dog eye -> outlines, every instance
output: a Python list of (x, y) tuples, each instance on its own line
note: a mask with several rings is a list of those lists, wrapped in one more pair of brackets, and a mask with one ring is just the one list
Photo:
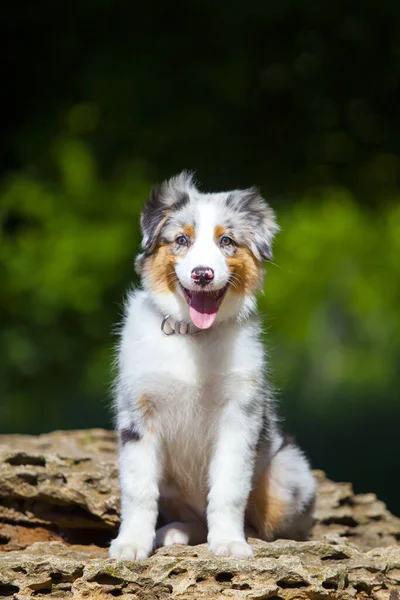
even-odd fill
[(176, 243), (180, 246), (187, 246), (188, 244), (188, 238), (185, 236), (183, 235), (179, 235), (175, 240)]
[(220, 240), (221, 247), (222, 246), (229, 246), (234, 244), (234, 241), (228, 236), (223, 236)]

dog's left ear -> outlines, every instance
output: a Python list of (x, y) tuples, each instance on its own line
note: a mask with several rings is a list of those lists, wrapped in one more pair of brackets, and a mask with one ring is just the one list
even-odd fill
[(228, 203), (235, 211), (243, 216), (245, 235), (248, 244), (256, 259), (260, 261), (264, 260), (268, 261), (272, 259), (272, 242), (275, 235), (280, 229), (276, 221), (274, 212), (261, 195), (258, 189), (254, 187), (244, 190), (239, 190), (232, 193), (228, 199)]
[(258, 259), (269, 261), (272, 259), (272, 243), (275, 235), (280, 229), (276, 221), (275, 213), (262, 197), (257, 190), (257, 196), (254, 201), (258, 222), (254, 230), (254, 235), (253, 252)]

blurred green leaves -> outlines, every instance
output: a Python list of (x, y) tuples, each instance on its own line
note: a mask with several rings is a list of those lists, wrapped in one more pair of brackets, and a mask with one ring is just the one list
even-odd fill
[[(67, 395), (72, 406), (87, 397), (97, 401), (96, 393), (104, 397), (109, 379), (112, 325), (119, 319), (124, 291), (128, 280), (133, 278), (133, 258), (139, 242), (138, 218), (141, 204), (149, 190), (149, 185), (139, 173), (132, 173), (116, 182), (105, 183), (98, 178), (93, 157), (84, 143), (75, 139), (59, 139), (54, 147), (54, 161), (59, 174), (56, 185), (22, 174), (14, 174), (1, 189), (3, 228), (0, 246), (0, 266), (2, 281), (0, 294), (2, 327), (0, 335), (1, 359), (0, 371), (2, 399), (0, 410), (0, 421), (3, 427), (21, 430), (38, 427), (55, 397)], [(24, 410), (16, 417), (11, 408), (23, 394), (42, 408), (37, 414), (28, 416)], [(69, 425), (56, 419), (54, 424), (49, 420), (48, 427)]]
[(388, 205), (380, 215), (361, 206), (344, 190), (332, 189), (326, 191), (318, 201), (303, 200), (281, 215), (282, 232), (277, 239), (274, 265), (269, 266), (265, 295), (260, 303), (267, 316), (267, 322), (282, 387), (301, 384), (299, 394), (312, 397), (319, 392), (319, 402), (310, 406), (309, 411), (337, 412), (343, 397), (339, 391), (346, 388), (356, 404), (360, 402), (364, 391), (386, 395), (386, 402), (398, 402), (397, 394), (388, 393), (399, 378), (398, 369), (400, 354), (400, 288), (398, 278), (399, 269), (400, 207), (399, 203)]

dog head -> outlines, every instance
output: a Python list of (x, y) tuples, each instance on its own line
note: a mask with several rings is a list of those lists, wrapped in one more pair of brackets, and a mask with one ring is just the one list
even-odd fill
[(136, 258), (136, 267), (142, 278), (144, 287), (151, 293), (156, 304), (164, 314), (169, 314), (180, 320), (191, 320), (199, 329), (208, 329), (214, 322), (245, 314), (253, 308), (255, 292), (262, 287), (264, 274), (263, 260), (270, 260), (272, 240), (278, 229), (273, 212), (255, 188), (219, 193), (202, 193), (197, 190), (189, 173), (184, 172), (154, 188), (142, 211), (141, 224), (143, 237), (142, 246), (143, 252)]

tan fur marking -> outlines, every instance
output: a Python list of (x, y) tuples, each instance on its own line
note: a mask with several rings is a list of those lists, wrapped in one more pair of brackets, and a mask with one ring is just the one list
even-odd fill
[(232, 292), (240, 294), (252, 294), (260, 286), (262, 279), (262, 267), (248, 248), (244, 247), (238, 247), (235, 256), (227, 257), (227, 263), (230, 270), (233, 275), (231, 288)]
[(215, 238), (217, 238), (217, 239), (221, 237), (225, 234), (226, 231), (224, 227), (222, 226), (216, 226), (215, 229)]
[(172, 293), (175, 291), (177, 278), (175, 272), (175, 264), (176, 258), (172, 253), (169, 244), (161, 243), (156, 248), (151, 256), (146, 261), (144, 270), (146, 275), (149, 279), (153, 290), (159, 293)]
[(195, 237), (195, 231), (193, 226), (188, 224), (189, 225), (185, 225), (183, 229), (183, 233), (188, 237), (192, 239)]
[(155, 412), (154, 404), (151, 398), (148, 394), (142, 394), (137, 401), (138, 406), (144, 419), (147, 421), (151, 420)]
[(260, 478), (256, 487), (252, 490), (250, 494), (246, 512), (246, 516), (249, 523), (257, 532), (262, 538), (268, 541), (274, 539), (279, 530), (286, 508), (284, 501), (274, 496), (271, 487), (268, 470)]

